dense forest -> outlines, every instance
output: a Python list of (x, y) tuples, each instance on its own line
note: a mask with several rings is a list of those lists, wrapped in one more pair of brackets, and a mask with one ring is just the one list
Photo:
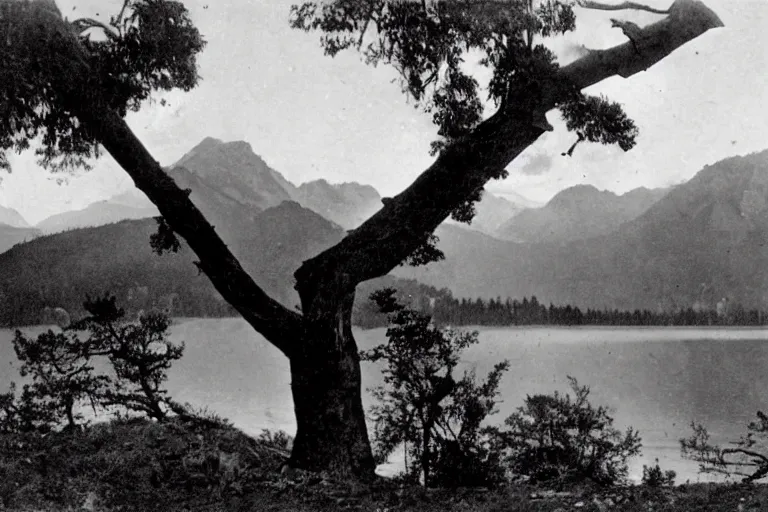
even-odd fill
[[(748, 310), (739, 305), (729, 305), (727, 301), (719, 303), (716, 309), (681, 309), (674, 311), (653, 311), (647, 310), (621, 311), (617, 309), (582, 309), (571, 305), (541, 304), (535, 296), (518, 300), (497, 298), (488, 300), (479, 299), (454, 298), (448, 290), (442, 290), (430, 297), (401, 294), (403, 298), (410, 299), (411, 307), (431, 315), (436, 323), (454, 325), (508, 326), (527, 325), (600, 326), (755, 326), (768, 324), (768, 316), (765, 311)], [(355, 318), (356, 324), (366, 328), (384, 327), (387, 320), (370, 306), (357, 308)]]
[[(149, 310), (162, 310), (175, 317), (229, 317), (237, 314), (194, 267), (194, 255), (184, 245), (179, 252), (159, 257), (153, 253), (147, 241), (157, 228), (154, 219), (145, 219), (40, 237), (28, 243), (18, 245), (0, 255), (0, 326), (7, 327), (53, 323), (49, 310), (62, 307), (74, 320), (85, 314), (82, 305), (87, 296), (115, 295), (130, 315)], [(710, 325), (766, 325), (768, 315), (723, 301), (714, 309), (639, 310), (629, 311), (598, 309), (581, 309), (575, 305), (544, 304), (535, 297), (519, 299), (455, 298), (451, 291), (423, 284), (417, 280), (400, 278), (389, 275), (362, 283), (358, 286), (352, 321), (365, 329), (386, 326), (386, 319), (369, 299), (372, 292), (387, 287), (395, 288), (401, 302), (430, 315), (440, 324), (501, 326), (524, 325), (619, 325), (623, 326)], [(293, 271), (310, 251), (316, 251), (321, 242), (306, 243), (313, 232), (320, 241), (331, 235), (321, 232), (318, 215), (287, 203), (280, 207), (267, 210), (253, 222), (247, 239), (233, 241), (232, 248), (243, 257), (245, 268), (284, 304), (293, 308), (299, 300), (288, 285)], [(273, 231), (279, 231), (284, 241), (289, 234), (288, 243), (277, 243)]]

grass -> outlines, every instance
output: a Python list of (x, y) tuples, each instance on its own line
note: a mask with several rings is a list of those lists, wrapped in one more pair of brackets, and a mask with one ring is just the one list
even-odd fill
[(82, 431), (56, 432), (44, 436), (15, 434), (0, 436), (0, 510), (43, 511), (275, 511), (359, 510), (369, 512), (436, 512), (441, 511), (514, 512), (618, 511), (635, 512), (768, 510), (768, 487), (718, 484), (685, 485), (672, 488), (582, 486), (559, 492), (523, 485), (511, 485), (496, 489), (425, 489), (418, 487), (403, 487), (383, 478), (370, 485), (334, 480), (325, 475), (298, 471), (280, 472), (287, 455), (285, 444), (265, 437), (253, 439), (225, 422), (210, 418), (202, 421), (175, 418), (161, 424), (141, 419), (119, 420), (94, 425)]

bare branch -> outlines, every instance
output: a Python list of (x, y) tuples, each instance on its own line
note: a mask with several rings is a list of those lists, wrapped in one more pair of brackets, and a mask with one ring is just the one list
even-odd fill
[(633, 2), (624, 2), (621, 4), (605, 4), (598, 2), (587, 0), (578, 0), (577, 5), (584, 8), (596, 10), (612, 11), (623, 10), (637, 10), (649, 12), (657, 14), (669, 14), (670, 10), (660, 10), (641, 4)]

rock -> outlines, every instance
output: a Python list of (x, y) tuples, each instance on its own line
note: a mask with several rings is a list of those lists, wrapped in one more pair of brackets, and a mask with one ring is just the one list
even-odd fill
[(578, 508), (581, 508), (585, 506), (585, 503), (582, 501), (580, 501), (576, 503), (575, 502), (574, 507)]

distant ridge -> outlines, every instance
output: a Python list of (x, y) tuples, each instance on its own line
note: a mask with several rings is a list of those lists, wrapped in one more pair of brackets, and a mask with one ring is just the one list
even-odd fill
[(433, 286), (450, 288), (455, 295), (467, 297), (537, 296), (540, 301), (597, 308), (672, 310), (689, 307), (711, 309), (725, 297), (731, 305), (760, 308), (768, 303), (768, 151), (745, 156), (729, 158), (706, 167), (689, 181), (670, 190), (638, 217), (622, 224), (610, 233), (576, 240), (539, 243), (517, 243), (499, 240), (455, 226), (442, 226), (437, 233), (447, 259), (423, 268), (397, 268), (395, 275), (417, 279)]
[(517, 215), (511, 218), (498, 228), (496, 235), (500, 238), (519, 242), (534, 243), (562, 243), (607, 234), (615, 230), (622, 224), (637, 218), (667, 193), (666, 189), (656, 189), (638, 188), (621, 195), (608, 191), (602, 191), (590, 185), (579, 185), (565, 189), (557, 194), (543, 207), (524, 210)]

